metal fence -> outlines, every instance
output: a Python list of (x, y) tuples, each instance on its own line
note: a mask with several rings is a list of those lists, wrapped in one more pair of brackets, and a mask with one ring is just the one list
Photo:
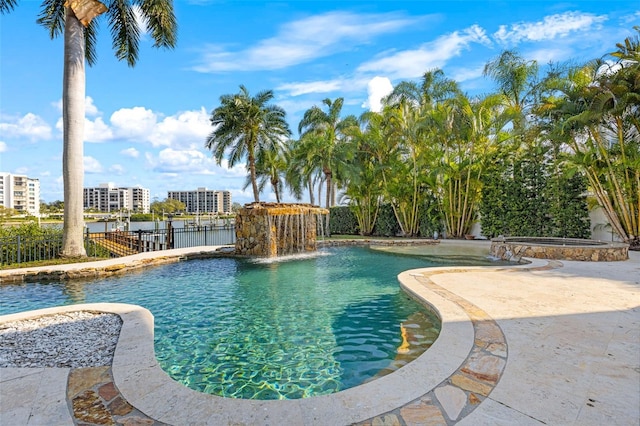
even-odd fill
[[(189, 226), (182, 228), (168, 227), (164, 229), (150, 230), (98, 232), (86, 232), (84, 237), (87, 255), (91, 257), (119, 257), (144, 252), (208, 245), (230, 245), (235, 244), (235, 225), (230, 224), (222, 226), (211, 225)], [(9, 238), (0, 238), (0, 265), (20, 264), (27, 262), (49, 260), (60, 257), (62, 248), (62, 235), (57, 235), (44, 238), (30, 238), (18, 236)]]

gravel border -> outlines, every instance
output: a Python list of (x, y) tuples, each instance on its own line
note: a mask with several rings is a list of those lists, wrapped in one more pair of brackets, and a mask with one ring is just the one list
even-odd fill
[(44, 367), (73, 368), (105, 366), (111, 365), (123, 320), (115, 314), (85, 311), (72, 312), (49, 315), (33, 318), (0, 323), (0, 368), (19, 368), (23, 367), (40, 368)]

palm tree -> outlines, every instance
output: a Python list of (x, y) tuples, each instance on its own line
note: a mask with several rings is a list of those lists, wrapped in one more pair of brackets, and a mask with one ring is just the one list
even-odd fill
[[(286, 144), (280, 150), (274, 149), (261, 152), (256, 162), (256, 173), (258, 180), (259, 191), (262, 192), (267, 184), (269, 183), (275, 195), (277, 204), (281, 202), (282, 195), (284, 188), (283, 175), (287, 167)], [(244, 189), (251, 184), (249, 175)]]
[(246, 158), (255, 202), (259, 202), (259, 189), (257, 180), (256, 163), (262, 154), (269, 151), (279, 151), (281, 146), (291, 133), (285, 118), (286, 113), (280, 106), (267, 104), (275, 97), (272, 90), (261, 91), (255, 97), (251, 97), (246, 87), (240, 84), (240, 93), (232, 95), (221, 95), (220, 100), (220, 106), (213, 110), (210, 120), (214, 129), (208, 137), (205, 143), (205, 147), (211, 150), (219, 166), (226, 155), (228, 159), (228, 164), (230, 168), (240, 161)]
[(362, 114), (359, 119), (359, 126), (352, 126), (344, 131), (349, 135), (349, 142), (353, 159), (347, 165), (345, 169), (345, 185), (344, 198), (348, 201), (349, 207), (357, 219), (360, 235), (371, 235), (379, 212), (383, 194), (383, 171), (387, 164), (380, 162), (386, 160), (387, 151), (382, 133), (382, 115), (376, 112), (369, 111)]
[(308, 191), (309, 199), (311, 204), (315, 204), (315, 189), (317, 184), (318, 190), (318, 200), (321, 200), (322, 187), (324, 180), (324, 174), (322, 170), (323, 157), (317, 154), (323, 152), (317, 147), (321, 146), (323, 140), (321, 136), (307, 133), (304, 137), (298, 140), (290, 140), (289, 152), (287, 161), (286, 180), (288, 186), (292, 193), (297, 199), (301, 199), (303, 190)]
[(633, 248), (640, 247), (640, 129), (638, 117), (640, 106), (640, 39), (630, 37), (611, 55), (619, 60), (614, 65), (601, 61), (593, 61), (585, 65), (571, 69), (564, 75), (551, 77), (546, 81), (548, 94), (537, 113), (550, 118), (555, 125), (553, 136), (566, 143), (571, 153), (570, 160), (584, 170), (591, 189), (616, 234)]
[(436, 69), (425, 72), (420, 85), (414, 82), (400, 82), (384, 101), (386, 106), (383, 112), (385, 119), (385, 137), (387, 141), (388, 171), (383, 173), (386, 195), (391, 204), (402, 233), (408, 236), (418, 235), (420, 219), (420, 208), (424, 203), (426, 188), (430, 187), (434, 193), (439, 189), (434, 187), (437, 182), (431, 175), (437, 160), (441, 157), (437, 150), (438, 146), (433, 144), (434, 136), (447, 137), (448, 133), (439, 134), (433, 130), (448, 120), (449, 116), (439, 117), (435, 113), (437, 106), (456, 98), (460, 92), (456, 82), (446, 77), (442, 70)]
[(340, 153), (340, 144), (344, 138), (343, 130), (357, 123), (356, 117), (351, 115), (342, 119), (340, 116), (344, 101), (343, 97), (333, 101), (327, 98), (323, 100), (323, 104), (329, 109), (326, 113), (320, 107), (314, 106), (307, 110), (299, 124), (298, 129), (302, 139), (306, 138), (314, 143), (309, 143), (309, 150), (308, 157), (314, 157), (322, 167), (326, 185), (326, 209), (335, 204), (334, 176), (341, 162)]
[[(83, 158), (85, 82), (85, 60), (90, 66), (96, 62), (96, 41), (98, 25), (96, 18), (105, 13), (110, 27), (116, 57), (120, 60), (126, 60), (128, 65), (134, 67), (138, 57), (138, 46), (141, 30), (134, 13), (134, 5), (129, 2), (113, 0), (106, 5), (96, 0), (89, 0), (69, 2), (62, 0), (44, 0), (39, 18), (37, 22), (47, 28), (52, 39), (64, 33), (63, 116), (63, 172), (64, 192), (63, 257), (81, 257), (86, 256), (83, 239), (84, 218), (83, 213)], [(154, 41), (154, 47), (174, 48), (176, 40), (176, 24), (172, 0), (140, 0), (135, 3)], [(0, 14), (9, 13), (15, 6), (18, 0), (0, 0)]]
[(506, 110), (505, 112), (511, 116), (512, 133), (514, 146), (508, 150), (515, 153), (527, 143), (531, 145), (537, 140), (533, 137), (527, 137), (528, 130), (531, 126), (528, 117), (537, 101), (538, 93), (538, 85), (536, 80), (538, 73), (538, 65), (536, 61), (527, 61), (519, 55), (517, 51), (507, 50), (502, 52), (499, 56), (486, 64), (483, 73), (494, 80), (498, 87), (499, 92), (503, 97)]

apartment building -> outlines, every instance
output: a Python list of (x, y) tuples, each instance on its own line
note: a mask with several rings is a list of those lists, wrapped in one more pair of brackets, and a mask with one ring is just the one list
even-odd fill
[(210, 190), (205, 187), (201, 187), (196, 190), (190, 191), (168, 191), (168, 198), (180, 201), (185, 204), (187, 213), (195, 214), (206, 213), (227, 214), (232, 211), (231, 195), (230, 191), (226, 191)]
[(83, 200), (85, 210), (90, 209), (94, 209), (103, 212), (115, 212), (123, 210), (140, 213), (150, 213), (150, 190), (146, 188), (136, 187), (117, 187), (112, 183), (104, 183), (96, 187), (84, 188), (84, 193)]
[(40, 210), (40, 183), (38, 179), (30, 178), (25, 175), (12, 174), (7, 172), (0, 172), (0, 206), (16, 210), (20, 214), (27, 214), (35, 216), (39, 216)]

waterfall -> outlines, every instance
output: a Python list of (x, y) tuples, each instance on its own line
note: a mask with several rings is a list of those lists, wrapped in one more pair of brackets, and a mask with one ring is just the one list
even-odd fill
[[(238, 214), (236, 229), (236, 253), (244, 255), (251, 255), (271, 257), (281, 255), (296, 254), (316, 250), (316, 239), (318, 232), (318, 218), (329, 212), (316, 206), (302, 204), (252, 203), (245, 206)], [(325, 235), (323, 230), (320, 235)], [(322, 227), (322, 220), (319, 221)]]

